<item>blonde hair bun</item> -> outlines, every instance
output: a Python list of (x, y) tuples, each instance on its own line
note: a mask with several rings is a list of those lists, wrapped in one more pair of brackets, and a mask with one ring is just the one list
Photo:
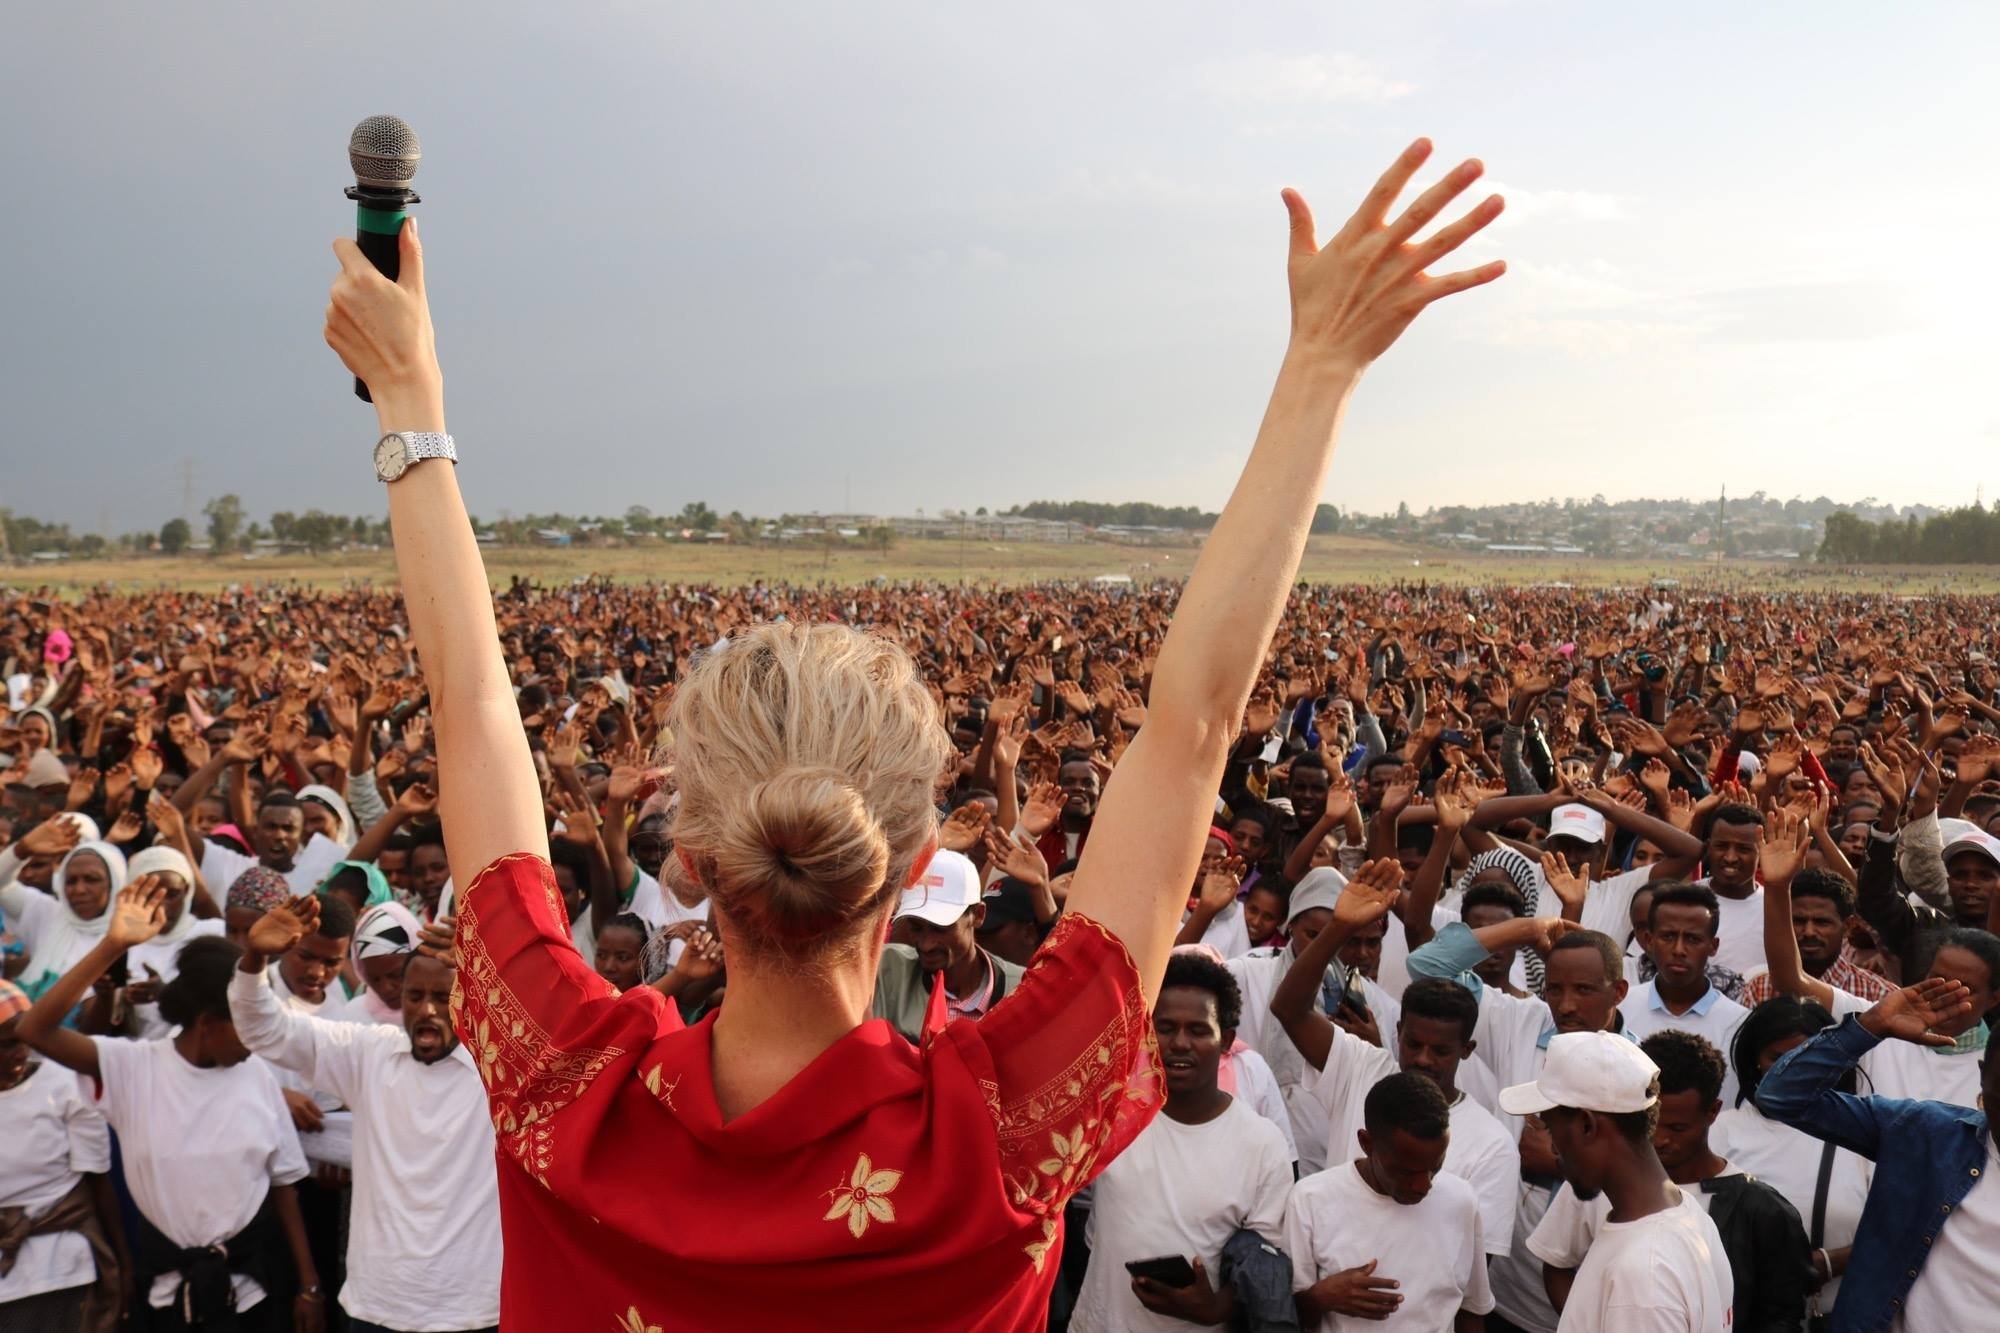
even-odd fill
[(890, 640), (840, 625), (758, 625), (706, 655), (683, 682), (674, 700), (672, 760), (681, 793), (675, 838), (723, 917), (741, 929), (747, 942), (802, 960), (855, 942), (933, 842), (937, 829), (936, 794), (956, 753), (906, 651)]
[(822, 767), (785, 771), (750, 788), (737, 817), (728, 822), (710, 853), (715, 867), (715, 893), (726, 901), (747, 891), (761, 893), (766, 926), (782, 937), (801, 937), (838, 927), (856, 904), (872, 900), (885, 882), (892, 852), (882, 827), (844, 771)]

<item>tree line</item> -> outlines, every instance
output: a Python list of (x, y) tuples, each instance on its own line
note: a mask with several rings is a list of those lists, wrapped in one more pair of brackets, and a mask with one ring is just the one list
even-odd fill
[(1844, 510), (1828, 515), (1818, 557), (1824, 563), (1853, 564), (2000, 564), (2000, 515), (1977, 504), (1918, 519), (1914, 513), (1903, 518), (1871, 522)]
[[(1003, 511), (1003, 515), (1076, 523), (1092, 526), (1160, 527), (1203, 532), (1212, 527), (1219, 515), (1191, 506), (1162, 506), (1146, 502), (1106, 502), (1038, 500)], [(1335, 506), (1322, 504), (1317, 507), (1311, 530), (1315, 533), (1339, 532), (1343, 516)]]

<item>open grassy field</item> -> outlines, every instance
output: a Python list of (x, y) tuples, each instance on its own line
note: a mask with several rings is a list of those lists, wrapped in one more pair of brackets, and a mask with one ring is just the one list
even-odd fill
[[(548, 583), (592, 573), (625, 581), (693, 582), (735, 586), (755, 581), (850, 584), (874, 579), (1012, 583), (1121, 574), (1142, 581), (1185, 576), (1197, 547), (1136, 547), (1107, 543), (1049, 544), (907, 539), (885, 553), (853, 548), (828, 550), (788, 545), (646, 545), (588, 548), (487, 548), (488, 571), (497, 584), (517, 574)], [(1906, 568), (1828, 569), (1812, 564), (1564, 559), (1472, 555), (1402, 545), (1368, 537), (1314, 537), (1302, 565), (1302, 577), (1314, 582), (1382, 583), (1420, 579), (1491, 586), (1562, 582), (1584, 587), (1637, 587), (1656, 577), (1749, 590), (2000, 593), (2000, 568)], [(244, 582), (295, 581), (316, 586), (394, 582), (393, 562), (388, 551), (354, 551), (323, 556), (131, 558), (0, 567), (0, 587), (51, 586), (67, 592), (106, 583), (123, 588), (211, 589)]]

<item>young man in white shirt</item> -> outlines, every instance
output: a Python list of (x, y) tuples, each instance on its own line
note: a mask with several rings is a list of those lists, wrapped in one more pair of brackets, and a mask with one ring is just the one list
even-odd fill
[[(1751, 1177), (1711, 1148), (1709, 1131), (1717, 1113), (1723, 1063), (1720, 1053), (1695, 1034), (1666, 1030), (1647, 1039), (1640, 1048), (1660, 1069), (1659, 1111), (1653, 1139), (1655, 1149), (1672, 1182), (1703, 1207), (1715, 1225), (1731, 1275), (1733, 1327), (1751, 1333), (1797, 1333), (1807, 1309), (1808, 1278), (1814, 1271), (1800, 1214), (1775, 1188)], [(1567, 1187), (1560, 1191), (1529, 1245), (1549, 1266), (1545, 1275), (1553, 1295), (1566, 1292), (1611, 1207), (1605, 1195), (1584, 1203)]]
[(354, 1112), (354, 1188), (343, 1284), (337, 1296), (359, 1330), (433, 1333), (491, 1329), (498, 1321), (501, 1253), (493, 1130), (477, 1066), (454, 1032), (448, 1012), (455, 969), (424, 953), (406, 954), (400, 1026), (331, 1022), (289, 1010), (263, 980), (266, 964), (313, 935), (327, 902), (307, 896), (269, 913), (254, 926), (228, 991), (231, 1014), (243, 1044), (263, 1058), (337, 1097)]
[(1719, 947), (1716, 956), (1720, 964), (1740, 975), (1748, 975), (1766, 966), (1762, 930), (1762, 900), (1756, 877), (1764, 834), (1765, 818), (1752, 806), (1729, 802), (1716, 808), (1710, 818), (1703, 860), (1710, 875), (1699, 883), (1713, 890), (1718, 898)]
[(1435, 1082), (1415, 1073), (1392, 1073), (1366, 1094), (1359, 1158), (1303, 1180), (1294, 1188), (1286, 1213), (1283, 1247), (1293, 1262), (1293, 1285), (1302, 1327), (1328, 1333), (1375, 1328), (1431, 1333), (1448, 1328), (1477, 1333), (1493, 1306), (1480, 1227), (1480, 1205), (1470, 1186), (1445, 1170), (1452, 1115)]
[(1379, 1082), (1401, 1069), (1428, 1078), (1438, 1086), (1448, 1105), (1451, 1134), (1445, 1169), (1471, 1186), (1479, 1203), (1485, 1251), (1499, 1256), (1509, 1253), (1521, 1180), (1519, 1153), (1512, 1138), (1491, 1113), (1456, 1085), (1462, 1062), (1472, 1055), (1480, 1004), (1465, 988), (1443, 978), (1421, 978), (1409, 984), (1392, 1038), (1394, 1055), (1337, 1026), (1315, 1008), (1313, 993), (1326, 964), (1351, 932), (1371, 924), (1361, 918), (1378, 908), (1385, 913), (1396, 892), (1401, 869), (1388, 859), (1363, 866), (1344, 893), (1332, 919), (1294, 963), (1271, 1000), (1271, 1011), (1308, 1062), (1322, 1072), (1310, 1088), (1325, 1110), (1329, 1126), (1326, 1156), (1330, 1171), (1358, 1156), (1365, 1101)]
[[(1709, 979), (1708, 964), (1716, 955), (1720, 919), (1715, 892), (1703, 886), (1680, 883), (1654, 885), (1641, 942), (1655, 966), (1654, 979), (1630, 991), (1619, 1007), (1624, 1026), (1635, 1039), (1642, 1040), (1658, 1032), (1678, 1029), (1701, 1037), (1718, 1051), (1728, 1051), (1748, 1010), (1721, 993)], [(1721, 1095), (1724, 1105), (1734, 1104), (1737, 1084), (1733, 1073), (1726, 1072)]]
[[(308, 830), (304, 811), (297, 797), (280, 787), (266, 791), (257, 807), (253, 825), (243, 830), (255, 855), (246, 855), (204, 838), (194, 848), (200, 859), (199, 869), (206, 883), (224, 890), (244, 871), (259, 864), (283, 874), (294, 893), (312, 892), (347, 851), (346, 846)], [(189, 778), (173, 795), (176, 807), (189, 816), (224, 767), (235, 768), (230, 780), (245, 783), (249, 765), (257, 753), (250, 743), (233, 738), (218, 748), (212, 761)], [(236, 808), (248, 810), (247, 798)]]
[(1534, 1082), (1509, 1086), (1500, 1094), (1503, 1110), (1518, 1116), (1539, 1115), (1548, 1129), (1565, 1180), (1578, 1200), (1587, 1203), (1603, 1193), (1611, 1207), (1574, 1276), (1562, 1302), (1560, 1333), (1725, 1333), (1732, 1327), (1731, 1274), (1716, 1228), (1696, 1199), (1671, 1182), (1652, 1145), (1658, 1110), (1659, 1069), (1631, 1041), (1615, 1034), (1575, 1032), (1552, 1037), (1541, 1074)]
[[(1566, 920), (1521, 918), (1472, 930), (1460, 922), (1449, 925), (1410, 957), (1411, 976), (1453, 977), (1476, 995), (1480, 1005), (1475, 1056), (1503, 1085), (1534, 1079), (1542, 1072), (1550, 1042), (1559, 1034), (1622, 1030), (1618, 1005), (1627, 992), (1617, 944), (1597, 931), (1573, 929)], [(1542, 1281), (1542, 1262), (1526, 1249), (1526, 1241), (1546, 1211), (1561, 1175), (1548, 1129), (1537, 1121), (1502, 1115), (1501, 1121), (1519, 1143), (1522, 1180), (1510, 1253), (1494, 1260), (1491, 1277), (1499, 1315), (1526, 1333), (1555, 1333), (1558, 1320)], [(1525, 945), (1546, 954), (1543, 998), (1513, 996), (1483, 983), (1471, 969), (1497, 951), (1510, 955)]]
[[(1153, 1012), (1167, 1094), (1161, 1112), (1095, 1182), (1088, 1231), (1090, 1260), (1069, 1326), (1073, 1333), (1183, 1333), (1191, 1325), (1227, 1323), (1237, 1307), (1234, 1287), (1218, 1284), (1222, 1247), (1241, 1229), (1273, 1241), (1279, 1236), (1292, 1177), (1290, 1156), (1281, 1132), (1242, 1101), (1219, 1089), (1217, 1078), (1221, 1057), (1233, 1041), (1241, 1007), (1241, 995), (1228, 969), (1201, 953), (1171, 955)], [(1187, 1262), (1193, 1279), (1184, 1285), (1128, 1272), (1127, 1266), (1153, 1260)]]

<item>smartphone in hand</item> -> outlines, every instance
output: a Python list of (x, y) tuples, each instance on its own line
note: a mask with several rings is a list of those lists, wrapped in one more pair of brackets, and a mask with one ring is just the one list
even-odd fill
[(1127, 1262), (1125, 1266), (1130, 1274), (1136, 1277), (1144, 1277), (1171, 1288), (1184, 1288), (1193, 1285), (1198, 1278), (1189, 1260), (1183, 1256), (1176, 1255)]

